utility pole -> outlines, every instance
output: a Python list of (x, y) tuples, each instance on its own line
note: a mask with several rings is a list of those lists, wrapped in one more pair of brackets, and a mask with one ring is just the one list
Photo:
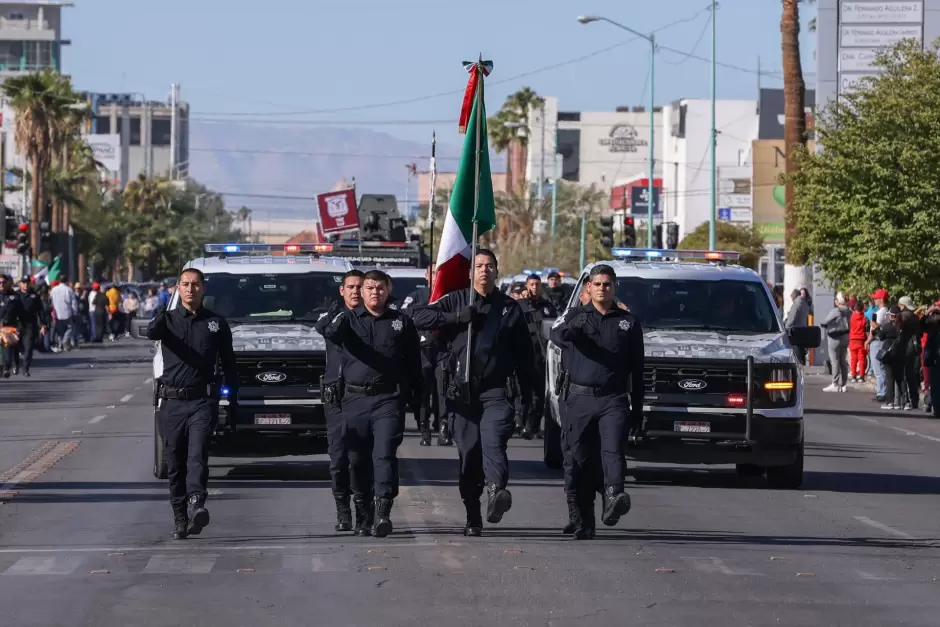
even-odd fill
[(554, 241), (556, 230), (557, 194), (557, 189), (559, 173), (558, 172), (559, 167), (558, 160), (558, 122), (556, 117), (554, 128), (553, 157), (553, 174), (551, 220), (551, 233), (553, 252), (554, 259)]
[(709, 236), (709, 250), (716, 250), (716, 206), (717, 202), (716, 193), (716, 137), (717, 133), (716, 126), (716, 39), (717, 35), (716, 22), (716, 0), (712, 0), (711, 7), (712, 44), (711, 59), (711, 93), (710, 112), (711, 122), (710, 145), (711, 158), (710, 179)]
[[(537, 197), (539, 201), (543, 201), (543, 186), (545, 179), (545, 133), (546, 129), (545, 110), (545, 106), (543, 101), (541, 108), (541, 151), (540, 158), (540, 176), (538, 186)], [(541, 206), (539, 210), (541, 214)]]
[(179, 97), (179, 84), (174, 82), (171, 86), (170, 102), (171, 110), (171, 126), (170, 149), (170, 180), (176, 180), (177, 176), (178, 160), (179, 132), (179, 117), (178, 113)]

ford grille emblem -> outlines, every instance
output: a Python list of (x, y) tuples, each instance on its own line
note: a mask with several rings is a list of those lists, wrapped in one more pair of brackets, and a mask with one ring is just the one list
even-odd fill
[(689, 391), (695, 391), (702, 390), (707, 387), (707, 383), (705, 381), (694, 379), (687, 379), (678, 382), (678, 385), (681, 389)]
[(280, 383), (286, 380), (287, 375), (280, 372), (270, 371), (256, 375), (256, 379), (263, 383)]

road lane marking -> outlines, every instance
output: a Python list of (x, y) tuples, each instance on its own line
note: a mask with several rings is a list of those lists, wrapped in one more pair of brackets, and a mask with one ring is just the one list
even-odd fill
[[(182, 542), (178, 545), (172, 544), (152, 546), (126, 547), (44, 547), (0, 548), (0, 554), (53, 554), (60, 553), (64, 554), (81, 553), (154, 553), (187, 552), (194, 554), (203, 552), (276, 551), (294, 551), (329, 548), (330, 544), (258, 545), (201, 545), (197, 548)], [(374, 548), (380, 546), (391, 548), (422, 546), (427, 547), (435, 547), (440, 546), (440, 542), (434, 541), (420, 543), (410, 542), (403, 539), (401, 542), (392, 544), (369, 544), (365, 542), (361, 545)], [(449, 542), (448, 546), (464, 546), (459, 542)]]
[(149, 574), (209, 574), (216, 563), (217, 556), (211, 555), (202, 556), (186, 555), (184, 556), (155, 556), (150, 559), (142, 572)]
[(106, 418), (106, 415), (100, 415), (93, 417), (89, 422), (89, 424), (95, 424), (101, 421)]
[(52, 441), (45, 442), (36, 451), (19, 464), (0, 475), (0, 497), (7, 495), (12, 495), (17, 487), (28, 483), (51, 468), (59, 461), (77, 448), (80, 442), (79, 440), (71, 440), (66, 442)]
[(149, 384), (153, 381), (152, 377), (149, 377), (143, 380), (143, 384)]
[(854, 516), (854, 519), (864, 524), (899, 538), (911, 540), (915, 539), (915, 536), (899, 530), (864, 516)]
[(908, 436), (914, 436), (934, 442), (940, 443), (940, 437), (937, 437), (924, 434), (905, 428), (885, 424), (877, 420), (871, 418), (859, 416), (851, 416), (855, 419), (890, 429)]
[(121, 403), (126, 403), (135, 395), (131, 394), (126, 394), (128, 395), (123, 396), (120, 400)]
[(13, 575), (17, 576), (28, 575), (69, 575), (77, 568), (80, 563), (81, 559), (74, 559), (58, 557), (23, 557), (8, 568), (2, 575)]
[(717, 557), (681, 557), (680, 559), (692, 561), (695, 568), (704, 572), (713, 574), (718, 573), (731, 576), (763, 576), (763, 573), (736, 570), (727, 565), (723, 560)]
[(871, 573), (865, 571), (857, 570), (857, 573), (862, 579), (870, 581), (894, 581), (898, 579), (895, 577), (881, 577)]

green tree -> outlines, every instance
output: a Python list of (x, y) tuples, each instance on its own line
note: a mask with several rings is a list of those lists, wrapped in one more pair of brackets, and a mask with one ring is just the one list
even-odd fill
[[(718, 250), (729, 251), (736, 251), (740, 253), (740, 265), (757, 270), (760, 258), (765, 252), (763, 236), (751, 226), (741, 226), (719, 220), (716, 224), (716, 245)], [(681, 250), (708, 250), (709, 238), (709, 225), (706, 221), (684, 237), (677, 247)]]
[(908, 40), (881, 54), (874, 63), (884, 71), (876, 78), (865, 78), (857, 90), (842, 95), (842, 101), (822, 113), (817, 122), (817, 139), (826, 147), (816, 155), (804, 150), (799, 154), (800, 170), (788, 176), (797, 191), (795, 203), (800, 232), (800, 253), (814, 260), (828, 277), (850, 292), (868, 294), (874, 288), (885, 287), (893, 294), (909, 294), (920, 298), (935, 297), (940, 289), (940, 212), (938, 208), (940, 181), (940, 52), (936, 44), (923, 51), (919, 42)]
[(507, 97), (499, 111), (488, 118), (487, 125), (491, 146), (499, 154), (507, 152), (506, 167), (506, 192), (521, 192), (521, 190), (511, 190), (509, 186), (514, 178), (512, 154), (516, 151), (520, 151), (522, 163), (526, 163), (529, 138), (529, 113), (544, 106), (544, 98), (528, 87), (523, 87)]

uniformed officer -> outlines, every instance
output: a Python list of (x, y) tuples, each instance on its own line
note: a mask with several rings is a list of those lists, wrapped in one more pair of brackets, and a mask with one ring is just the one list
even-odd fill
[[(336, 532), (352, 530), (352, 514), (350, 505), (351, 491), (350, 483), (349, 458), (344, 439), (342, 413), (342, 380), (340, 347), (324, 336), (326, 347), (326, 367), (321, 385), (327, 427), (329, 463), (332, 491), (337, 509), (337, 521), (335, 527)], [(361, 289), (365, 274), (361, 271), (353, 269), (343, 275), (339, 289), (340, 299), (334, 302), (329, 311), (321, 315), (315, 326), (315, 330), (323, 335), (328, 324), (340, 311), (353, 309), (361, 304)]]
[(397, 450), (403, 439), (405, 403), (420, 405), (421, 385), (421, 359), (418, 335), (410, 318), (399, 311), (386, 308), (391, 278), (380, 270), (371, 270), (365, 274), (362, 290), (362, 303), (350, 310), (341, 311), (333, 317), (323, 335), (341, 348), (341, 366), (344, 382), (342, 414), (344, 439), (351, 464), (353, 499), (356, 511), (356, 535), (384, 537), (392, 532), (391, 509), (399, 490), (399, 475)]
[[(526, 406), (524, 411), (517, 378), (514, 373), (510, 378), (507, 385), (507, 397), (513, 407), (514, 411), (515, 435), (522, 435), (524, 429), (526, 425), (528, 406)], [(523, 312), (528, 321), (529, 316), (528, 313), (531, 309), (528, 303), (528, 291), (527, 293), (525, 282), (519, 281), (511, 284), (509, 290), (509, 294), (512, 299), (516, 300)]]
[(530, 440), (540, 434), (541, 424), (545, 408), (545, 382), (547, 340), (542, 333), (542, 321), (557, 318), (558, 312), (555, 306), (543, 297), (542, 284), (541, 278), (536, 274), (531, 274), (526, 281), (526, 290), (529, 296), (527, 300), (529, 306), (525, 316), (533, 348), (534, 361), (533, 388), (532, 401), (522, 433), (522, 438)]
[[(418, 420), (421, 435), (420, 446), (431, 446), (431, 431), (439, 431), (438, 445), (445, 445), (449, 439), (448, 424), (441, 424), (440, 417), (441, 406), (437, 382), (437, 371), (440, 352), (440, 342), (437, 334), (426, 332), (420, 334), (422, 361), (423, 393), (421, 411)], [(433, 263), (427, 267), (425, 278), (427, 286), (415, 290), (406, 296), (402, 302), (400, 310), (409, 315), (416, 308), (425, 306), (429, 304), (431, 291), (430, 286), (435, 267)]]
[(561, 311), (567, 306), (572, 292), (571, 286), (563, 283), (561, 275), (556, 271), (551, 271), (547, 277), (548, 286), (544, 291), (544, 296), (555, 306), (556, 310)]
[[(595, 536), (594, 494), (597, 475), (603, 474), (604, 490), (602, 523), (612, 527), (630, 510), (630, 498), (624, 491), (625, 465), (623, 443), (630, 421), (637, 425), (642, 422), (644, 348), (641, 326), (631, 313), (617, 306), (614, 301), (616, 274), (610, 266), (602, 264), (592, 268), (588, 279), (591, 284), (591, 303), (568, 310), (553, 326), (550, 339), (567, 354), (568, 377), (561, 387), (561, 400), (564, 404), (562, 437), (568, 439), (573, 462), (572, 479), (577, 496), (581, 521), (573, 536), (579, 539), (589, 539)], [(593, 460), (600, 449), (601, 469)]]
[(171, 502), (175, 524), (174, 539), (199, 534), (211, 519), (205, 505), (207, 495), (209, 443), (217, 419), (217, 399), (213, 390), (216, 367), (220, 362), (231, 405), (237, 404), (238, 385), (231, 329), (223, 318), (203, 307), (204, 277), (199, 269), (187, 268), (181, 272), (177, 286), (181, 305), (170, 311), (161, 308), (148, 327), (147, 338), (159, 342), (163, 366), (162, 373), (157, 377), (158, 415), (162, 425)]
[(31, 284), (29, 276), (23, 276), (19, 282), (20, 289), (19, 296), (23, 304), (24, 316), (21, 332), (19, 351), (14, 354), (14, 372), (19, 370), (20, 360), (22, 355), (23, 376), (29, 377), (36, 343), (48, 330), (48, 323), (45, 319), (45, 312), (41, 298)]
[[(512, 504), (511, 494), (506, 488), (509, 477), (507, 446), (513, 432), (512, 407), (506, 397), (506, 380), (516, 371), (525, 403), (531, 394), (532, 349), (522, 312), (518, 304), (508, 296), (496, 289), (497, 259), (492, 251), (479, 249), (473, 260), (472, 296), (466, 289), (450, 293), (433, 304), (413, 311), (416, 328), (424, 331), (441, 330), (452, 338), (454, 383), (448, 391), (455, 411), (454, 435), (459, 451), (459, 490), (466, 509), (467, 521), (464, 531), (467, 536), (479, 536), (482, 532), (481, 498), (485, 484), (488, 497), (487, 522), (499, 523)], [(468, 329), (472, 324), (471, 363), (467, 373), (467, 355)]]
[(26, 321), (26, 313), (21, 299), (13, 290), (13, 280), (9, 275), (0, 275), (0, 327), (12, 330), (16, 333), (3, 332), (1, 354), (2, 352), (2, 378), (10, 378), (11, 370), (15, 365), (15, 357), (18, 350), (18, 345), (22, 335), (22, 329)]

